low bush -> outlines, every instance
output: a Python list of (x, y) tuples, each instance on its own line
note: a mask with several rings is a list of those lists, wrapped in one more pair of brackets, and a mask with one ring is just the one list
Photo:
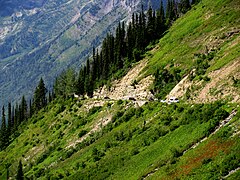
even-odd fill
[(86, 130), (81, 130), (78, 134), (79, 139), (80, 138), (89, 132)]
[(95, 113), (100, 111), (102, 107), (101, 106), (97, 106), (92, 108), (89, 110), (88, 116), (90, 116), (94, 114), (95, 114)]

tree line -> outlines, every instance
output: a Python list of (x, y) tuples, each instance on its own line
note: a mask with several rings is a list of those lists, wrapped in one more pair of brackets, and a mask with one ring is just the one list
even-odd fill
[[(124, 22), (119, 22), (119, 23), (114, 34), (108, 33), (101, 46), (101, 50), (93, 48), (92, 57), (87, 59), (86, 64), (82, 67), (77, 75), (73, 69), (69, 69), (65, 71), (58, 77), (56, 79), (54, 86), (54, 92), (56, 96), (61, 96), (66, 97), (73, 94), (83, 95), (87, 94), (90, 98), (93, 94), (94, 89), (100, 87), (108, 82), (108, 81), (120, 76), (131, 66), (131, 63), (139, 61), (146, 50), (146, 48), (149, 44), (154, 43), (162, 37), (166, 31), (178, 17), (185, 13), (191, 8), (191, 4), (189, 0), (182, 0), (178, 1), (174, 0), (168, 0), (166, 11), (165, 13), (162, 0), (158, 10), (153, 10), (151, 6), (145, 13), (142, 5), (142, 10), (138, 13), (134, 13), (128, 25)], [(192, 4), (196, 3), (200, 0), (193, 0)]]
[[(13, 139), (19, 135), (17, 130), (19, 126), (22, 122), (24, 122), (34, 114), (47, 105), (47, 102), (49, 102), (53, 99), (50, 93), (48, 98), (46, 97), (47, 91), (43, 79), (41, 78), (38, 85), (35, 90), (33, 100), (30, 99), (29, 103), (27, 103), (25, 96), (22, 96), (21, 100), (19, 104), (17, 102), (15, 106), (11, 104), (11, 102), (8, 103), (7, 110), (6, 110), (4, 105), (2, 108), (2, 117), (0, 133), (0, 150), (4, 149), (10, 144), (11, 140), (12, 139)], [(6, 114), (7, 111), (7, 116)]]
[[(53, 92), (49, 92), (47, 98), (47, 91), (43, 79), (41, 78), (34, 92), (33, 99), (27, 103), (26, 99), (23, 95), (20, 104), (16, 103), (14, 107), (9, 101), (7, 109), (3, 106), (2, 109), (2, 117), (0, 133), (0, 150), (5, 149), (13, 138), (17, 136), (16, 132), (20, 124), (28, 119), (35, 113), (39, 111), (43, 108), (56, 97), (64, 97), (71, 96), (74, 94), (82, 95), (86, 94), (91, 97), (93, 94), (94, 89), (107, 83), (107, 81), (112, 79), (114, 74), (120, 74), (131, 65), (131, 63), (136, 62), (140, 60), (147, 47), (150, 43), (154, 43), (162, 37), (166, 31), (177, 18), (188, 11), (191, 7), (190, 0), (180, 0), (179, 2), (175, 0), (168, 0), (167, 5), (166, 12), (164, 11), (163, 2), (160, 3), (159, 9), (153, 10), (150, 6), (146, 13), (143, 8), (139, 13), (134, 13), (128, 25), (124, 22), (119, 22), (114, 35), (112, 33), (108, 33), (101, 46), (101, 50), (93, 48), (92, 59), (88, 58), (85, 65), (80, 70), (78, 74), (71, 68), (61, 73), (56, 79), (53, 88)], [(193, 5), (201, 0), (192, 0)], [(6, 111), (7, 113), (7, 119), (6, 116)]]

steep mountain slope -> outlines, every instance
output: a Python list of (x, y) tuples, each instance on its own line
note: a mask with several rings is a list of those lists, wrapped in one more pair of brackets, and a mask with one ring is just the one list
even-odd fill
[(27, 0), (23, 2), (21, 2), (18, 0), (1, 0), (0, 3), (0, 16), (4, 17), (9, 16), (11, 16), (13, 13), (18, 11), (22, 9), (30, 9), (42, 7), (46, 1), (47, 0)]
[[(172, 27), (152, 50), (146, 53), (145, 59), (139, 62), (121, 79), (112, 83), (112, 89), (103, 91), (96, 91), (97, 99), (89, 99), (81, 100), (77, 98), (65, 100), (57, 99), (51, 103), (28, 121), (23, 123), (18, 131), (22, 133), (12, 142), (8, 148), (0, 153), (0, 178), (6, 178), (8, 168), (10, 177), (16, 176), (18, 162), (21, 158), (23, 164), (23, 169), (26, 177), (32, 179), (239, 179), (240, 145), (239, 137), (240, 129), (240, 116), (239, 99), (229, 98), (224, 95), (216, 96), (209, 101), (224, 99), (224, 101), (217, 101), (212, 103), (206, 102), (197, 91), (210, 91), (212, 85), (218, 91), (222, 90), (221, 79), (227, 84), (223, 87), (233, 93), (239, 92), (239, 38), (238, 34), (240, 1), (220, 0), (213, 1), (203, 0), (184, 16), (177, 20)], [(156, 101), (151, 101), (145, 96), (146, 104), (142, 106), (136, 102), (144, 96), (136, 96), (140, 93), (149, 92), (152, 85), (150, 80), (147, 84), (144, 77), (149, 78), (159, 69), (166, 69), (173, 73), (177, 68), (181, 70), (179, 74), (183, 80), (175, 89), (174, 84), (163, 86), (161, 90), (183, 98), (178, 104), (167, 104)], [(129, 94), (129, 89), (134, 89), (135, 85), (137, 90), (133, 94)], [(126, 100), (125, 96), (131, 97), (131, 100)], [(209, 65), (201, 66), (203, 62)], [(205, 71), (199, 73), (200, 69)], [(111, 99), (105, 98), (108, 95)], [(203, 100), (204, 104), (200, 104)]]
[[(93, 46), (97, 47), (108, 32), (112, 32), (118, 22), (125, 19), (127, 21), (131, 14), (141, 8), (140, 0), (111, 1), (107, 0), (102, 1), (96, 0), (92, 1), (82, 0), (72, 0), (28, 1), (24, 2), (9, 0), (11, 1), (1, 1), (1, 7), (4, 11), (0, 11), (5, 15), (0, 16), (0, 71), (1, 75), (0, 79), (1, 105), (11, 100), (16, 100), (18, 96), (24, 94), (29, 97), (41, 75), (48, 83), (49, 88), (58, 73), (70, 66), (78, 67), (83, 63), (91, 51)], [(159, 1), (152, 2), (156, 7)], [(147, 6), (147, 1), (142, 2)]]
[[(239, 111), (234, 104), (223, 104), (219, 103), (194, 105), (181, 103), (176, 105), (167, 105), (157, 102), (151, 102), (139, 108), (134, 108), (134, 103), (130, 101), (98, 100), (90, 100), (80, 101), (76, 100), (56, 101), (49, 105), (46, 109), (35, 116), (26, 124), (22, 124), (21, 128), (22, 134), (4, 151), (0, 152), (1, 165), (0, 166), (1, 178), (6, 177), (6, 167), (8, 167), (10, 178), (16, 175), (18, 160), (22, 160), (26, 177), (36, 179), (85, 179), (88, 177), (92, 179), (134, 179), (152, 177), (154, 179), (159, 177), (166, 178), (182, 177), (215, 178), (219, 178), (228, 175), (229, 172), (238, 168), (240, 158), (239, 155)], [(218, 127), (218, 123), (224, 121), (218, 133), (211, 133)], [(229, 115), (232, 111), (233, 115)]]
[(177, 20), (166, 35), (161, 39), (156, 50), (146, 69), (146, 76), (149, 74), (153, 74), (158, 69), (164, 68), (170, 71), (176, 71), (183, 79), (186, 78), (177, 88), (172, 91), (170, 96), (184, 97), (185, 93), (188, 92), (187, 99), (197, 102), (204, 102), (211, 101), (222, 98), (239, 102), (239, 77), (240, 73), (239, 69), (240, 55), (240, 50), (239, 45), (240, 41), (239, 37), (240, 31), (240, 20), (239, 16), (240, 12), (240, 6), (239, 1), (219, 0), (213, 3), (202, 1), (183, 17)]

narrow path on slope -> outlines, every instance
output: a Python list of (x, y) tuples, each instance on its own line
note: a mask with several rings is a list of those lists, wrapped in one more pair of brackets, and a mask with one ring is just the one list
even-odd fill
[(100, 120), (92, 126), (90, 131), (85, 135), (73, 142), (69, 144), (66, 148), (67, 149), (71, 148), (72, 147), (76, 148), (75, 147), (76, 145), (82, 142), (89, 137), (90, 137), (90, 135), (94, 133), (99, 131), (105, 126), (112, 120), (112, 116), (109, 112), (107, 116), (106, 114), (106, 116), (101, 118), (102, 119), (98, 119)]
[(219, 126), (216, 127), (214, 132), (209, 135), (209, 136), (202, 139), (191, 147), (182, 153), (184, 154), (190, 150), (195, 148), (201, 143), (205, 141), (210, 137), (215, 134), (223, 127), (229, 124), (230, 120), (232, 120), (232, 119), (237, 113), (236, 109), (235, 111), (234, 109), (230, 114), (225, 120), (221, 121)]
[(222, 179), (226, 179), (227, 178), (238, 171), (239, 169), (240, 171), (240, 167), (236, 168), (238, 169), (232, 170), (228, 173), (229, 174), (223, 177), (222, 178)]

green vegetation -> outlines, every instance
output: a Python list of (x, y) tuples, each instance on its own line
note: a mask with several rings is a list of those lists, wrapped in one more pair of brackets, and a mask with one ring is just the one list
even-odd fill
[[(211, 67), (208, 68), (208, 71), (219, 69), (230, 62), (239, 57), (239, 50), (237, 43), (232, 46), (230, 44), (237, 41), (237, 33), (234, 33), (234, 29), (239, 29), (240, 25), (238, 15), (239, 11), (236, 7), (240, 6), (237, 1), (223, 0), (217, 0), (213, 2), (203, 0), (198, 4), (196, 5), (188, 12), (184, 16), (177, 20), (165, 35), (159, 42), (159, 51), (154, 52), (149, 64), (146, 68), (147, 73), (152, 74), (159, 68), (164, 67), (168, 64), (178, 65), (178, 68), (186, 70), (182, 74), (187, 73), (194, 66), (196, 54), (204, 54), (211, 57)], [(205, 39), (206, 37), (216, 39), (211, 41), (209, 39)]]
[[(97, 179), (136, 179), (145, 176), (153, 171), (155, 167), (160, 167), (159, 173), (163, 171), (161, 177), (170, 176), (179, 170), (176, 168), (184, 163), (184, 157), (189, 158), (196, 155), (194, 152), (203, 153), (204, 149), (201, 149), (205, 144), (211, 144), (212, 138), (219, 143), (217, 148), (224, 144), (228, 145), (223, 153), (231, 150), (231, 155), (221, 154), (220, 150), (214, 153), (228, 163), (228, 168), (222, 173), (217, 173), (217, 176), (224, 176), (230, 170), (236, 168), (240, 157), (237, 154), (240, 142), (229, 138), (234, 130), (229, 126), (224, 128), (200, 146), (199, 145), (200, 150), (194, 149), (189, 151), (183, 155), (183, 152), (201, 139), (211, 134), (220, 121), (226, 118), (235, 106), (230, 104), (225, 104), (221, 102), (216, 102), (212, 104), (200, 104), (196, 105), (180, 104), (167, 105), (156, 102), (152, 102), (142, 107), (134, 108), (131, 102), (127, 103), (129, 108), (125, 110), (126, 104), (115, 102), (110, 110), (107, 102), (103, 107), (92, 108), (88, 111), (82, 106), (79, 108), (76, 101), (70, 99), (64, 103), (65, 109), (60, 114), (54, 115), (63, 101), (55, 100), (48, 105), (45, 109), (31, 118), (28, 123), (21, 126), (22, 133), (5, 151), (0, 152), (0, 158), (5, 161), (0, 167), (1, 174), (4, 175), (8, 163), (11, 177), (16, 173), (17, 160), (22, 160), (25, 177), (31, 178), (48, 177), (79, 179), (84, 179), (87, 177)], [(96, 125), (100, 118), (104, 118), (108, 110), (113, 116), (111, 122), (104, 126), (100, 126), (97, 131), (93, 131), (90, 135), (86, 135), (91, 127)], [(209, 158), (211, 158), (212, 167), (218, 166), (219, 161), (211, 156), (207, 156), (208, 159), (202, 161), (204, 167), (210, 162)], [(74, 146), (68, 147), (78, 139), (86, 136), (86, 138), (79, 142)], [(229, 160), (233, 155), (235, 158), (233, 162)], [(186, 177), (191, 177), (193, 174), (185, 174)], [(234, 121), (239, 122), (237, 118), (239, 116), (239, 112)], [(82, 103), (87, 104), (90, 100), (86, 100)], [(199, 171), (196, 168), (192, 173)], [(197, 172), (198, 177), (205, 177), (200, 175)], [(32, 161), (24, 160), (30, 158)], [(71, 109), (76, 109), (74, 113)], [(188, 156), (189, 153), (193, 155)]]
[[(109, 34), (103, 43), (101, 52), (93, 50), (93, 61), (88, 60), (86, 65), (81, 69), (77, 79), (73, 69), (68, 69), (57, 78), (54, 88), (54, 93), (50, 93), (47, 99), (44, 81), (41, 80), (35, 91), (32, 111), (27, 109), (26, 102), (23, 96), (21, 105), (14, 110), (8, 105), (8, 122), (7, 126), (4, 106), (2, 112), (1, 141), (0, 162), (0, 179), (13, 178), (21, 179), (23, 175), (27, 179), (141, 179), (220, 179), (226, 176), (233, 170), (239, 168), (240, 156), (240, 141), (238, 135), (240, 128), (240, 110), (239, 103), (231, 103), (225, 100), (220, 100), (210, 103), (200, 104), (183, 102), (169, 104), (156, 101), (149, 101), (144, 105), (139, 107), (134, 100), (89, 99), (74, 98), (75, 93), (82, 95), (92, 96), (93, 89), (116, 77), (123, 75), (126, 67), (132, 63), (139, 60), (145, 51), (154, 47), (153, 24), (155, 13), (150, 8), (147, 13), (148, 21), (144, 22), (145, 14), (142, 12), (137, 15), (133, 15), (132, 21), (139, 20), (133, 27), (138, 26), (135, 42), (130, 51), (125, 51), (124, 47), (131, 47), (127, 43), (133, 32), (130, 25), (125, 33), (124, 23), (120, 23), (116, 31), (116, 37)], [(234, 33), (227, 38), (217, 35), (231, 30), (233, 23), (238, 22), (236, 6), (240, 5), (237, 1), (223, 0), (217, 0), (213, 2), (203, 0), (184, 15), (176, 13), (173, 9), (173, 1), (169, 0), (166, 23), (160, 24), (166, 27), (173, 23), (168, 32), (159, 34), (162, 38), (155, 49), (145, 54), (149, 58), (149, 62), (145, 70), (145, 75), (153, 74), (155, 78), (152, 90), (158, 98), (164, 98), (175, 85), (186, 75), (190, 75), (190, 81), (204, 80), (210, 81), (207, 75), (213, 70), (220, 68), (234, 60), (239, 55), (234, 44), (236, 38)], [(13, 111), (18, 112), (19, 122), (13, 133), (8, 134), (9, 126), (16, 115), (12, 116)], [(223, 39), (218, 47), (210, 40), (203, 40), (206, 34), (218, 40)], [(184, 14), (189, 7), (183, 5), (189, 1), (182, 1), (180, 12)], [(233, 87), (238, 88), (239, 84), (238, 76), (232, 77)], [(236, 180), (239, 176), (239, 170), (227, 178)], [(148, 38), (148, 42), (139, 39), (144, 33)], [(147, 24), (146, 29), (141, 26), (143, 22)], [(221, 30), (220, 25), (225, 26), (225, 31)], [(224, 50), (230, 50), (230, 52), (224, 55)], [(161, 8), (156, 14), (160, 17)], [(183, 16), (174, 22), (177, 16)], [(230, 43), (234, 43), (231, 47), (227, 47)], [(123, 37), (126, 32), (128, 38)], [(230, 18), (226, 13), (231, 14)], [(222, 24), (216, 20), (221, 20)], [(224, 62), (219, 62), (224, 58)], [(137, 81), (132, 84), (136, 85)], [(212, 30), (216, 28), (216, 32)]]

